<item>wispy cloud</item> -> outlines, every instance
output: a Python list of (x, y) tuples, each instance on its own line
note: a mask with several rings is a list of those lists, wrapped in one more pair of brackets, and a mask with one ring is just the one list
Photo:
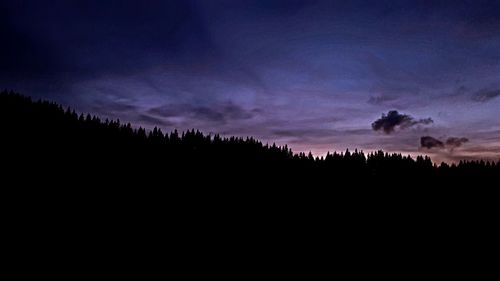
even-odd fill
[(451, 137), (446, 140), (446, 146), (453, 148), (459, 147), (463, 144), (469, 141), (469, 139), (462, 137), (461, 138), (455, 137)]
[(496, 98), (500, 96), (500, 89), (483, 89), (474, 93), (472, 97), (472, 100), (476, 102), (487, 102)]
[(253, 118), (259, 111), (258, 109), (247, 110), (236, 104), (229, 102), (225, 103), (208, 106), (199, 106), (188, 104), (171, 104), (149, 109), (148, 114), (159, 116), (166, 118), (173, 117), (181, 117), (194, 119), (200, 121), (204, 121), (220, 123), (224, 123), (236, 120), (244, 120)]
[(370, 104), (375, 105), (380, 105), (397, 100), (398, 98), (394, 96), (382, 95), (374, 95), (369, 98), (367, 102)]
[(142, 122), (140, 123), (145, 123), (146, 125), (158, 127), (170, 127), (175, 126), (175, 122), (171, 122), (162, 118), (158, 118), (150, 115), (144, 114), (139, 114), (137, 117), (137, 121)]

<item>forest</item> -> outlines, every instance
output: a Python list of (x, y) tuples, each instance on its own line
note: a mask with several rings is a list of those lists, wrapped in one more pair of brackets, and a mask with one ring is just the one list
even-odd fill
[(286, 145), (265, 144), (251, 137), (223, 137), (219, 135), (208, 135), (194, 129), (184, 132), (176, 131), (165, 133), (159, 128), (148, 130), (115, 120), (103, 120), (96, 116), (80, 114), (53, 102), (40, 100), (36, 101), (12, 91), (3, 91), (0, 95), (0, 123), (2, 130), (2, 145), (4, 163), (9, 163), (3, 171), (14, 173), (24, 171), (41, 176), (71, 177), (84, 180), (105, 176), (109, 181), (118, 178), (124, 181), (149, 177), (161, 179), (165, 174), (190, 180), (211, 183), (230, 184), (234, 178), (249, 181), (285, 179), (292, 181), (328, 181), (335, 177), (353, 182), (369, 180), (389, 181), (394, 179), (433, 180), (487, 179), (500, 176), (500, 162), (479, 161), (462, 161), (457, 164), (433, 163), (428, 156), (419, 156), (414, 158), (396, 153), (377, 151), (366, 154), (359, 150), (329, 153), (323, 157), (314, 156), (310, 153), (295, 153)]

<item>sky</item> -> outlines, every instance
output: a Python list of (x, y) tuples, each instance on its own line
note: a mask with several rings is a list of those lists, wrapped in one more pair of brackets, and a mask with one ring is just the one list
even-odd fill
[(426, 1), (220, 0), (84, 0), (0, 0), (0, 88), (11, 89), (33, 97), (53, 100), (77, 110), (149, 128), (159, 126), (163, 131), (197, 129), (207, 133), (241, 136), (253, 136), (265, 142), (289, 145), (296, 152), (302, 151), (322, 155), (329, 151), (357, 148), (367, 152), (378, 149), (412, 155), (427, 154), (436, 162), (481, 159), (499, 160), (500, 156), (500, 1)]

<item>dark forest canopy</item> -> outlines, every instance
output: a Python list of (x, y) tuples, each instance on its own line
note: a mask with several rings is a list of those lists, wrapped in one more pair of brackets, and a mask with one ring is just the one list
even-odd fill
[(44, 162), (60, 159), (70, 166), (58, 165), (65, 170), (74, 165), (80, 165), (79, 170), (86, 167), (80, 163), (90, 163), (96, 172), (105, 169), (114, 169), (134, 174), (139, 172), (168, 171), (199, 173), (215, 177), (226, 177), (234, 173), (251, 177), (262, 175), (276, 175), (276, 173), (287, 173), (293, 176), (304, 175), (327, 178), (335, 175), (354, 176), (358, 179), (367, 178), (390, 179), (409, 176), (441, 178), (453, 177), (496, 176), (500, 174), (500, 162), (476, 161), (462, 161), (457, 164), (433, 164), (430, 158), (426, 156), (410, 157), (395, 153), (391, 154), (381, 151), (366, 154), (358, 150), (328, 153), (325, 157), (315, 157), (310, 153), (293, 153), (289, 147), (264, 144), (251, 137), (222, 137), (218, 135), (206, 135), (198, 131), (176, 132), (164, 133), (158, 128), (149, 131), (142, 128), (135, 128), (130, 124), (123, 124), (118, 120), (102, 120), (96, 116), (79, 114), (69, 108), (65, 109), (56, 103), (45, 101), (36, 101), (11, 91), (3, 91), (0, 96), (0, 109), (4, 148), (9, 153), (12, 161), (22, 167), (33, 165), (45, 166)]

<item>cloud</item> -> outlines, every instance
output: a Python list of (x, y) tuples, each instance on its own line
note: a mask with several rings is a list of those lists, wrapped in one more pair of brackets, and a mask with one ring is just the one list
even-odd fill
[(437, 139), (430, 136), (423, 136), (420, 141), (421, 145), (421, 147), (424, 147), (428, 149), (436, 148), (440, 148), (440, 149), (444, 148), (444, 143), (441, 141)]
[(470, 140), (464, 137), (459, 138), (457, 137), (451, 137), (449, 138), (444, 142), (440, 140), (430, 136), (423, 136), (420, 141), (421, 145), (421, 147), (429, 149), (435, 148), (439, 149), (443, 149), (448, 148), (452, 153), (454, 149), (455, 148), (459, 147), (463, 144), (469, 141)]
[(473, 94), (472, 99), (473, 101), (478, 102), (487, 102), (494, 99), (499, 96), (500, 96), (500, 89), (488, 90), (490, 89), (483, 89)]
[(228, 102), (229, 103), (218, 104), (211, 106), (197, 106), (188, 104), (172, 105), (166, 105), (150, 109), (148, 113), (166, 118), (171, 117), (184, 117), (199, 120), (220, 123), (224, 123), (235, 120), (244, 120), (253, 118), (255, 114), (259, 112), (259, 109), (247, 110), (235, 104)]
[(389, 111), (387, 115), (383, 114), (381, 118), (377, 119), (376, 121), (372, 123), (372, 129), (376, 131), (383, 130), (384, 133), (389, 134), (393, 133), (398, 126), (400, 129), (404, 129), (420, 124), (427, 125), (433, 123), (433, 120), (430, 118), (420, 119), (416, 120), (412, 117), (408, 115), (404, 114), (400, 114), (399, 112), (394, 110), (395, 111)]
[(463, 137), (461, 138), (453, 137), (451, 137), (446, 140), (446, 146), (454, 148), (456, 147), (460, 147), (463, 143), (465, 143), (469, 141), (468, 139)]
[(139, 108), (136, 106), (132, 104), (123, 102), (113, 101), (99, 100), (95, 102), (94, 102), (90, 108), (92, 111), (101, 114), (105, 114), (126, 113), (137, 112)]
[(384, 95), (376, 95), (370, 97), (367, 102), (370, 104), (375, 105), (380, 105), (384, 104), (388, 102), (394, 101), (398, 99), (397, 97)]
[(173, 126), (176, 124), (175, 123), (159, 118), (144, 114), (139, 114), (137, 117), (137, 121), (142, 122), (140, 123), (145, 123), (152, 126)]
[(331, 129), (316, 128), (302, 129), (293, 128), (287, 129), (277, 129), (271, 130), (272, 135), (280, 137), (295, 137), (299, 138), (308, 137), (319, 138), (336, 136), (343, 135), (357, 136), (369, 134), (370, 130), (364, 129), (345, 129), (341, 130)]

